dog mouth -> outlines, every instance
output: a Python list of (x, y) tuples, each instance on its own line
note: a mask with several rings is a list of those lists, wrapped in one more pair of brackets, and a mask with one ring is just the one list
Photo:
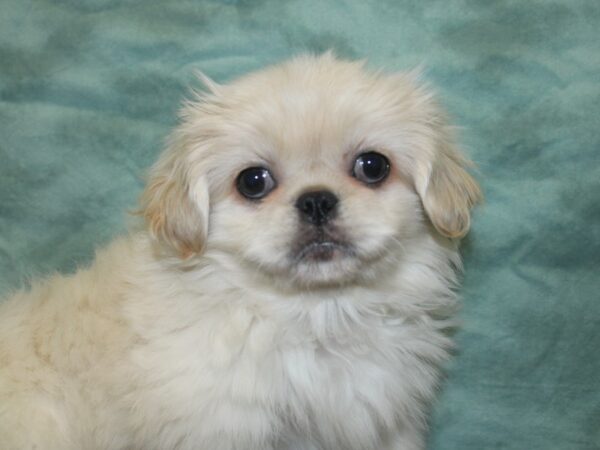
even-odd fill
[(333, 241), (316, 241), (307, 244), (299, 251), (296, 257), (297, 261), (318, 262), (325, 262), (333, 260), (346, 254), (348, 249), (346, 245)]
[(332, 261), (352, 254), (352, 247), (341, 237), (340, 233), (318, 229), (318, 230), (305, 234), (302, 238), (298, 240), (294, 253), (294, 259), (297, 263), (306, 262), (318, 263)]

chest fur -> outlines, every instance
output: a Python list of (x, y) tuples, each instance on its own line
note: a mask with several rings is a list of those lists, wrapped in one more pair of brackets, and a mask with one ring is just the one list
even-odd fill
[[(263, 317), (247, 308), (208, 311), (200, 320), (163, 332), (159, 339), (151, 339), (134, 351), (132, 358), (138, 374), (132, 378), (131, 398), (136, 404), (135, 425), (145, 448), (168, 448), (176, 439), (183, 448), (193, 448), (196, 442), (206, 442), (209, 448), (286, 448), (286, 436), (304, 436), (319, 444), (321, 448), (370, 448), (381, 430), (392, 428), (399, 422), (418, 420), (423, 404), (431, 394), (437, 378), (436, 364), (445, 354), (446, 339), (426, 317), (407, 317), (359, 313), (355, 311), (324, 310), (288, 318)], [(234, 441), (226, 446), (223, 435)]]

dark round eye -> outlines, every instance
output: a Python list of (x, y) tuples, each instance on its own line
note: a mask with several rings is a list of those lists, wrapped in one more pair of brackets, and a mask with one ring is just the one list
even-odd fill
[(266, 196), (275, 188), (276, 184), (274, 179), (268, 169), (260, 167), (252, 167), (244, 170), (237, 177), (236, 185), (239, 192), (245, 197), (249, 199), (260, 199)]
[(371, 151), (360, 154), (355, 160), (352, 175), (359, 180), (367, 184), (374, 184), (383, 180), (388, 176), (390, 169), (390, 163), (386, 157), (376, 152)]

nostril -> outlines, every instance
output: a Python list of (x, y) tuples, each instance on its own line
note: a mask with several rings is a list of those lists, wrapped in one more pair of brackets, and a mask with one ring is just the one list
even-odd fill
[(330, 219), (339, 200), (331, 191), (314, 191), (302, 194), (296, 202), (296, 206), (302, 214), (303, 218), (314, 224), (320, 225), (326, 222)]
[(302, 204), (302, 208), (303, 212), (310, 215), (314, 214), (316, 207), (315, 203), (315, 199), (310, 197), (307, 197)]
[(323, 213), (327, 213), (332, 210), (337, 205), (338, 201), (336, 196), (330, 192), (326, 191), (322, 192), (318, 199), (318, 203), (319, 207)]

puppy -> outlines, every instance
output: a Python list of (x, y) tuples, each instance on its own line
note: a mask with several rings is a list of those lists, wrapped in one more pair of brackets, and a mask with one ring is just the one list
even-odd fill
[(151, 173), (140, 203), (146, 226), (100, 250), (92, 266), (71, 276), (56, 276), (2, 302), (0, 309), (0, 449), (274, 450), (423, 449), (427, 412), (439, 379), (439, 367), (447, 358), (451, 343), (448, 333), (457, 301), (454, 291), (461, 265), (456, 245), (469, 229), (471, 208), (480, 198), (479, 187), (467, 171), (469, 164), (453, 144), (450, 130), (431, 93), (410, 74), (387, 75), (366, 71), (361, 63), (341, 61), (329, 54), (300, 57), (221, 86), (203, 77), (207, 90), (183, 106), (180, 124)]

